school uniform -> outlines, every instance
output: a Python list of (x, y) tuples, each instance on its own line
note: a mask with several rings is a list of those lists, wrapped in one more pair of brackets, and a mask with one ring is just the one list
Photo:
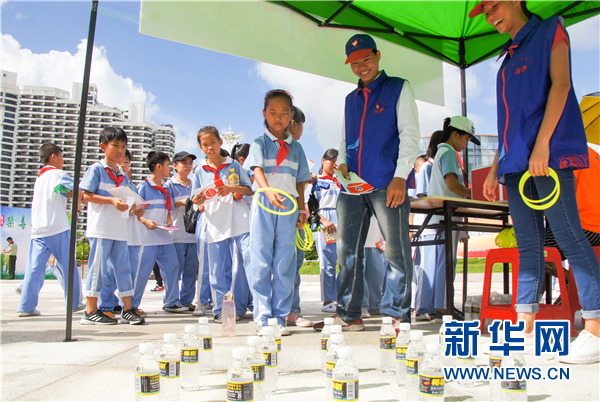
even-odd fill
[[(328, 302), (337, 300), (337, 292), (339, 283), (336, 280), (337, 253), (336, 248), (336, 241), (327, 241), (324, 230), (314, 233), (316, 248), (319, 257), (321, 292), (321, 301)], [(333, 223), (337, 229), (338, 220), (336, 206), (341, 187), (337, 179), (326, 175), (320, 175), (312, 186), (307, 187), (304, 197), (305, 202), (307, 202), (311, 193), (315, 195), (315, 197), (319, 202), (319, 213), (327, 220)]]
[[(197, 228), (198, 244), (207, 243), (210, 272), (210, 282), (212, 290), (213, 312), (215, 316), (221, 314), (223, 298), (231, 288), (231, 283), (235, 282), (233, 295), (236, 306), (236, 312), (242, 316), (247, 312), (249, 288), (247, 277), (247, 273), (250, 269), (250, 260), (249, 211), (246, 203), (242, 200), (234, 200), (232, 193), (216, 201), (206, 203), (203, 221), (206, 226), (206, 233)], [(251, 186), (251, 182), (244, 170), (238, 162), (228, 157), (218, 168), (211, 167), (206, 159), (201, 160), (192, 178), (192, 191), (205, 185), (220, 179), (225, 183), (230, 183), (228, 177), (231, 173), (229, 169), (234, 169), (239, 178), (241, 186)], [(234, 242), (241, 253), (242, 258), (237, 258), (234, 264), (231, 248)]]
[[(257, 324), (266, 326), (268, 318), (278, 318), (278, 323), (285, 326), (286, 317), (290, 312), (293, 296), (293, 288), (296, 272), (296, 240), (298, 211), (288, 215), (276, 215), (258, 206), (255, 201), (252, 206), (251, 237), (252, 265), (250, 281), (254, 303), (254, 319)], [(280, 141), (267, 130), (265, 134), (254, 139), (251, 145), (248, 158), (248, 166), (253, 170), (258, 167), (263, 169), (268, 185), (286, 192), (292, 197), (298, 197), (296, 183), (310, 180), (308, 165), (302, 146), (286, 132), (286, 140)], [(263, 191), (257, 197), (265, 209), (282, 211), (272, 205)], [(293, 203), (286, 195), (283, 205), (293, 209)], [(260, 187), (255, 180), (252, 190), (257, 191)]]
[(206, 222), (204, 218), (204, 214), (200, 214), (198, 218), (196, 226), (195, 234), (194, 234), (197, 240), (197, 258), (199, 262), (196, 289), (196, 299), (200, 305), (206, 305), (212, 301), (212, 292), (210, 284), (210, 268), (208, 256), (208, 245), (206, 235), (206, 228), (207, 230)]
[[(179, 272), (178, 276), (181, 280), (180, 301), (182, 305), (187, 306), (191, 305), (194, 299), (196, 288), (196, 277), (198, 270), (197, 242), (195, 234), (187, 233), (184, 228), (183, 216), (186, 208), (182, 206), (175, 209), (172, 213), (173, 226), (181, 228), (170, 232), (177, 253), (177, 257), (179, 265)], [(184, 201), (190, 198), (192, 189), (191, 182), (187, 187), (175, 177), (171, 177), (167, 182), (165, 187), (174, 203), (178, 201)]]
[[(90, 248), (88, 264), (88, 273), (86, 283), (86, 297), (99, 297), (104, 286), (104, 278), (108, 269), (108, 260), (114, 268), (119, 298), (133, 296), (133, 289), (127, 242), (128, 238), (128, 229), (127, 225), (128, 219), (122, 218), (122, 212), (118, 210), (111, 204), (99, 204), (90, 202), (87, 207), (88, 211), (88, 218), (86, 234), (89, 240)], [(108, 166), (103, 159), (88, 168), (80, 184), (80, 189), (106, 197), (113, 197), (107, 190), (121, 186), (132, 186), (126, 174), (121, 169), (117, 172)]]
[[(143, 226), (140, 231), (141, 243), (139, 254), (138, 271), (135, 275), (134, 282), (135, 293), (132, 303), (134, 309), (139, 308), (150, 275), (155, 264), (158, 263), (165, 288), (163, 299), (164, 308), (179, 305), (179, 266), (176, 255), (176, 251), (170, 233), (160, 228), (150, 230)], [(150, 205), (145, 208), (144, 218), (155, 222), (159, 225), (167, 225), (167, 214), (174, 209), (173, 202), (168, 193), (161, 185), (155, 183), (148, 177), (137, 186), (139, 195)]]
[(368, 310), (370, 313), (380, 311), (385, 279), (388, 264), (384, 252), (376, 246), (383, 238), (382, 234), (375, 216), (372, 216), (367, 237), (365, 241), (364, 258), (364, 274), (365, 288), (363, 302), (361, 308), (363, 310)]
[[(59, 185), (72, 191), (73, 187), (73, 179), (64, 171), (47, 165), (40, 172), (34, 186), (31, 215), (32, 227), (29, 251), (21, 295), (17, 311), (29, 313), (34, 312), (38, 303), (39, 293), (43, 285), (46, 271), (46, 264), (51, 254), (55, 256), (58, 270), (67, 284), (68, 276), (70, 240), (70, 225), (66, 211), (67, 198), (66, 194), (54, 191)], [(81, 298), (81, 292), (79, 271), (75, 263), (74, 267), (73, 294), (73, 309), (77, 308)], [(67, 288), (63, 287), (65, 302), (67, 299)], [(76, 195), (73, 200), (78, 200)]]

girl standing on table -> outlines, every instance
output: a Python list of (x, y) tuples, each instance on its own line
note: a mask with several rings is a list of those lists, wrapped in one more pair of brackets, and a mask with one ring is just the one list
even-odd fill
[[(600, 362), (600, 268), (596, 257), (582, 229), (576, 203), (573, 169), (589, 168), (589, 160), (582, 118), (573, 88), (570, 70), (570, 42), (561, 17), (552, 17), (544, 21), (529, 12), (524, 1), (481, 2), (468, 14), (471, 18), (483, 13), (487, 22), (501, 33), (508, 33), (510, 37), (501, 54), (504, 58), (498, 73), (497, 92), (499, 150), (484, 184), (484, 194), (488, 200), (495, 200), (494, 192), (498, 181), (506, 185), (509, 205), (519, 249), (520, 262), (516, 309), (519, 320), (525, 321), (526, 340), (533, 338), (534, 317), (539, 309), (539, 295), (544, 276), (544, 214), (552, 228), (557, 242), (568, 259), (577, 284), (586, 328), (570, 346), (568, 356), (559, 356), (559, 362), (581, 364)], [(525, 185), (524, 196), (531, 199), (543, 199), (555, 188), (555, 182), (549, 175), (549, 167), (556, 171), (560, 185), (560, 194), (555, 204), (543, 211), (533, 210), (524, 203), (519, 191), (519, 181), (527, 170), (532, 176)]]

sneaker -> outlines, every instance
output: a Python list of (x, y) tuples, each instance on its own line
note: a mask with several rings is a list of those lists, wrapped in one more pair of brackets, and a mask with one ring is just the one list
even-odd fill
[(191, 310), (192, 312), (195, 311), (196, 307), (196, 305), (192, 304), (190, 304), (187, 306), (190, 312)]
[(222, 323), (222, 314), (218, 314), (214, 316), (214, 322), (217, 323)]
[(134, 309), (130, 309), (123, 312), (122, 311), (121, 318), (121, 323), (135, 325), (139, 324), (143, 324), (145, 323), (145, 319), (144, 318), (139, 316)]
[(167, 312), (176, 313), (180, 313), (189, 311), (188, 307), (182, 305), (178, 303), (175, 304), (171, 306), (163, 306), (163, 310)]
[(288, 336), (290, 335), (290, 331), (283, 325), (282, 324), (278, 324), (277, 326), (281, 334), (281, 336)]
[(416, 321), (430, 321), (432, 320), (431, 316), (427, 313), (416, 314)]
[[(362, 318), (356, 320), (349, 323), (342, 319), (339, 315), (336, 314), (331, 317), (334, 318), (334, 325), (341, 325), (343, 331), (362, 331), (365, 327)], [(324, 320), (313, 324), (313, 329), (319, 331), (323, 330), (324, 324)]]
[(164, 286), (162, 286), (156, 285), (155, 288), (154, 288), (150, 290), (154, 292), (163, 291), (165, 289)]
[(17, 312), (17, 316), (20, 317), (38, 316), (42, 313), (38, 310), (36, 309), (35, 308), (33, 312)]
[(115, 318), (115, 314), (113, 312), (109, 311), (102, 311), (102, 313), (106, 316), (110, 318)]
[(83, 303), (79, 303), (76, 309), (73, 310), (73, 313), (81, 311), (86, 309), (87, 305), (86, 303), (82, 302)]
[(206, 305), (200, 304), (201, 305), (197, 305), (193, 312), (193, 315), (197, 316), (201, 316), (205, 315), (207, 307)]
[(575, 340), (570, 344), (568, 356), (559, 356), (559, 361), (563, 363), (572, 364), (588, 364), (600, 362), (600, 339), (584, 329)]
[(322, 312), (331, 313), (335, 313), (337, 310), (336, 304), (333, 302), (330, 303), (322, 306), (321, 310)]
[(147, 313), (143, 311), (144, 310), (137, 308), (139, 309), (134, 309), (136, 314), (141, 317), (147, 317)]
[(213, 304), (214, 303), (210, 302), (205, 306), (207, 306), (206, 310), (209, 311), (213, 310)]
[(371, 314), (369, 313), (368, 309), (362, 309), (361, 314), (361, 318), (371, 318)]
[(309, 327), (313, 325), (312, 321), (309, 320), (303, 317), (300, 313), (296, 312), (291, 312), (288, 316), (286, 320), (286, 323), (291, 324), (295, 324), (296, 326), (303, 327)]
[(119, 305), (118, 305), (113, 308), (113, 313), (118, 314), (120, 314), (123, 310), (123, 308)]
[(99, 310), (97, 310), (90, 314), (86, 312), (83, 313), (83, 317), (80, 321), (80, 324), (85, 325), (112, 325), (117, 324), (118, 320), (114, 318), (111, 318), (104, 314)]
[(236, 312), (236, 316), (235, 320), (238, 321), (243, 317), (239, 314), (237, 313)]
[(17, 287), (14, 289), (15, 293), (18, 293), (16, 294), (21, 295), (22, 290), (21, 287)]

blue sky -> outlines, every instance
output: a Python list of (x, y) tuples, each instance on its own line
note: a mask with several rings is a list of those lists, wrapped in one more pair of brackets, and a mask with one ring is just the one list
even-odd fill
[[(353, 89), (353, 85), (329, 79), (143, 35), (138, 32), (140, 2), (100, 1), (91, 81), (98, 85), (100, 102), (126, 110), (129, 102), (146, 102), (146, 119), (157, 124), (173, 124), (178, 134), (176, 149), (201, 154), (195, 142), (195, 134), (200, 126), (213, 125), (222, 131), (230, 126), (234, 132), (244, 135), (241, 142), (249, 142), (263, 132), (262, 101), (265, 92), (276, 87), (287, 89), (295, 96), (295, 102), (308, 116), (301, 142), (309, 158), (318, 163), (325, 149), (339, 145), (344, 96)], [(40, 85), (56, 87), (70, 91), (72, 82), (82, 80), (91, 1), (54, 2), (2, 2), (1, 11), (2, 52), (2, 69), (18, 72), (17, 85)], [(568, 29), (572, 44), (573, 81), (578, 98), (585, 94), (600, 90), (599, 18), (595, 17)], [(475, 122), (478, 133), (496, 133), (495, 78), (499, 64), (494, 59), (467, 69), (468, 107), (469, 117)], [(444, 70), (446, 106), (442, 107), (418, 102), (422, 136), (440, 128), (444, 117), (460, 113), (459, 69), (445, 65)], [(385, 69), (385, 54), (381, 63)]]

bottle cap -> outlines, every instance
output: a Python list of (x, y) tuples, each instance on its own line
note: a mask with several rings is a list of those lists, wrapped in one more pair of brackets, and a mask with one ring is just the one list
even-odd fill
[(438, 343), (427, 343), (426, 346), (426, 350), (428, 354), (440, 354), (441, 352), (441, 345)]
[(411, 327), (411, 324), (409, 323), (400, 323), (399, 328), (400, 331), (410, 331)]
[(247, 339), (247, 345), (252, 346), (256, 346), (260, 345), (261, 339), (260, 341), (260, 337), (256, 336), (249, 336)]
[(154, 350), (154, 345), (151, 343), (143, 343), (139, 345), (139, 350), (141, 354), (152, 354)]
[(342, 329), (341, 325), (332, 325), (332, 326), (331, 330), (332, 334), (340, 334), (342, 333)]
[(184, 329), (185, 333), (194, 333), (196, 332), (196, 328), (195, 325), (185, 325)]
[(267, 326), (262, 328), (262, 332), (263, 336), (273, 336), (273, 328)]
[(163, 338), (165, 342), (169, 343), (173, 343), (176, 342), (176, 334), (172, 333), (165, 333)]
[(335, 320), (331, 317), (328, 317), (324, 319), (324, 324), (327, 325), (333, 325), (334, 321)]
[(411, 341), (415, 340), (415, 341), (424, 339), (423, 338), (423, 332), (418, 330), (414, 330), (410, 332), (410, 339)]
[(341, 334), (332, 334), (330, 338), (332, 343), (339, 343), (337, 344), (343, 343), (344, 339), (344, 336)]
[(237, 347), (232, 350), (232, 352), (233, 358), (239, 360), (246, 360), (248, 356), (248, 348), (246, 347)]
[(201, 324), (208, 324), (208, 317), (200, 317), (198, 321), (200, 325)]
[(347, 346), (345, 346), (338, 349), (338, 358), (350, 359), (353, 355), (353, 351), (351, 347)]
[(268, 325), (270, 326), (275, 325), (275, 327), (278, 323), (278, 322), (277, 318), (269, 318), (268, 321)]
[(390, 317), (383, 317), (382, 322), (384, 324), (392, 324), (392, 318)]
[(453, 320), (453, 317), (450, 315), (443, 315), (442, 318), (442, 322), (448, 322)]

